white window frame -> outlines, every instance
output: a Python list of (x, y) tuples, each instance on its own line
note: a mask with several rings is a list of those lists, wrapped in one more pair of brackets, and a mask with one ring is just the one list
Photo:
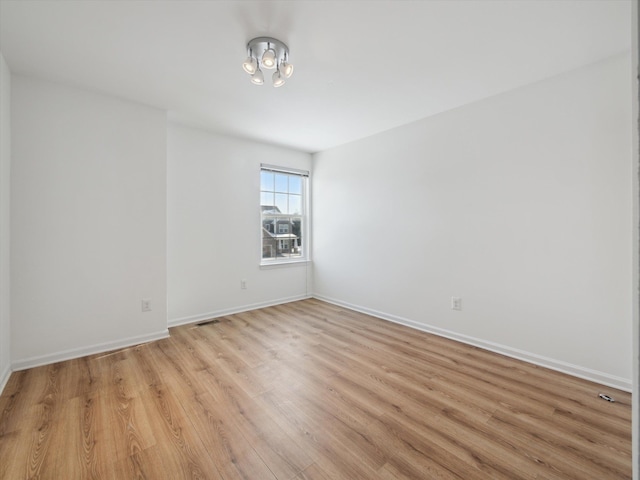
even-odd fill
[[(290, 257), (283, 257), (263, 258), (264, 241), (262, 228), (265, 216), (263, 214), (261, 205), (259, 206), (260, 210), (260, 253), (259, 251), (260, 266), (265, 267), (292, 264), (305, 264), (310, 261), (310, 207), (310, 173), (309, 171), (265, 164), (261, 164), (259, 174), (263, 171), (271, 171), (275, 173), (280, 173), (300, 176), (302, 181), (302, 214), (282, 214), (282, 218), (300, 218), (302, 223), (301, 228), (301, 234), (302, 252), (300, 256)], [(276, 222), (271, 233), (275, 234), (279, 231), (279, 227)], [(293, 233), (289, 227), (287, 234)], [(288, 243), (293, 245), (289, 238)]]

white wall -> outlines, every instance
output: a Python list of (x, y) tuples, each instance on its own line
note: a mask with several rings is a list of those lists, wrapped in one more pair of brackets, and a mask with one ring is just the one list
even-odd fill
[[(118, 99), (19, 76), (12, 76), (12, 126), (11, 255), (12, 365), (17, 369), (157, 338), (167, 334), (166, 305), (166, 117), (164, 112)], [(152, 300), (152, 311), (143, 313), (140, 308), (143, 297)]]
[[(310, 170), (312, 156), (301, 152), (214, 134), (177, 125), (170, 124), (168, 130), (168, 285), (169, 324), (175, 325), (209, 318), (220, 315), (307, 297), (310, 291), (311, 266), (302, 264), (260, 269), (259, 265), (261, 250), (259, 192), (260, 163)], [(242, 278), (247, 280), (247, 290), (239, 289)]]
[[(314, 292), (316, 296), (577, 374), (629, 389), (631, 385), (631, 154), (630, 58), (628, 54), (314, 155)], [(462, 297), (463, 311), (450, 310), (450, 296)]]
[(633, 87), (633, 156), (632, 160), (633, 170), (632, 180), (633, 184), (633, 209), (632, 226), (634, 235), (632, 249), (632, 266), (633, 280), (632, 284), (633, 326), (633, 372), (632, 443), (633, 480), (640, 480), (640, 329), (640, 195), (640, 104), (640, 54), (639, 50), (640, 36), (639, 24), (640, 20), (640, 11), (637, 0), (632, 5), (632, 63), (631, 80)]
[(10, 114), (10, 71), (1, 53), (0, 56), (0, 393), (9, 377), (10, 373), (11, 350), (10, 345), (10, 171), (11, 143)]

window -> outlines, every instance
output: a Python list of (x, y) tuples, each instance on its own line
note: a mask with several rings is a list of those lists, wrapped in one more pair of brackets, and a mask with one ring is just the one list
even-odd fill
[(260, 192), (262, 251), (262, 264), (270, 264), (306, 260), (308, 244), (306, 232), (307, 220), (307, 194), (308, 172), (299, 171), (262, 165), (261, 170)]

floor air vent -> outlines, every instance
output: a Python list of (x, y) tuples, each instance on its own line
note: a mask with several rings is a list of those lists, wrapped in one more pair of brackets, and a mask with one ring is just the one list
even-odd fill
[(196, 324), (197, 327), (199, 327), (207, 325), (216, 324), (220, 322), (220, 320), (218, 319), (210, 319), (212, 320), (207, 320)]

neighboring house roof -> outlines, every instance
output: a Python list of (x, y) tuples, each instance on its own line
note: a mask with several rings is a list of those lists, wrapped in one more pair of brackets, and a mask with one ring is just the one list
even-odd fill
[(266, 236), (270, 237), (275, 238), (275, 235), (271, 232), (267, 230), (267, 229), (263, 227), (262, 229), (263, 233), (263, 239)]
[(273, 237), (277, 239), (297, 239), (298, 237), (296, 235), (292, 234), (274, 234)]
[(277, 214), (282, 213), (277, 206), (263, 205), (261, 205), (261, 209), (262, 213), (273, 214)]
[(263, 226), (263, 238), (265, 237), (269, 237), (275, 239), (298, 239), (298, 236), (295, 235), (290, 233), (282, 234), (277, 234), (270, 232), (266, 229)]
[(287, 218), (265, 218), (267, 219), (263, 219), (263, 224), (271, 224), (271, 225), (275, 223), (278, 225), (293, 225), (296, 223), (294, 220)]

